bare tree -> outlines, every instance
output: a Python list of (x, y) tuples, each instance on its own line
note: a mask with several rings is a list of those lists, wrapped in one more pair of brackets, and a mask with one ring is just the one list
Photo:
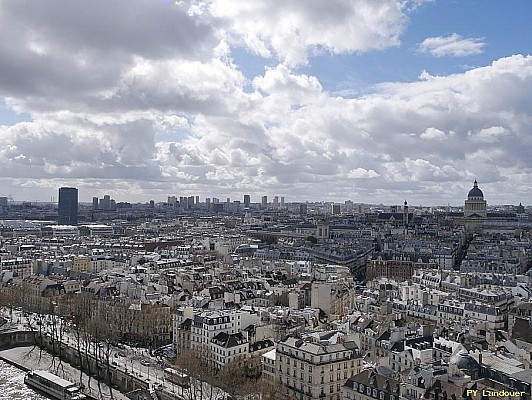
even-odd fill
[(194, 349), (188, 349), (183, 351), (176, 360), (176, 365), (178, 369), (186, 373), (189, 377), (189, 386), (183, 389), (182, 393), (184, 400), (216, 399), (224, 394), (217, 384), (216, 371), (213, 367), (211, 361), (212, 354), (208, 348), (205, 346)]

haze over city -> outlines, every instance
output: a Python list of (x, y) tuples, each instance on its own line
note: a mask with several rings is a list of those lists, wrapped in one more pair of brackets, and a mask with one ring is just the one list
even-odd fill
[(79, 187), (80, 202), (108, 194), (119, 201), (165, 201), (167, 196), (240, 197), (249, 193), (257, 203), (262, 195), (285, 197), (287, 201), (315, 200), (399, 204), (407, 197), (410, 204), (462, 204), (476, 178), (490, 204), (531, 204), (532, 160), (532, 59), (530, 55), (532, 4), (528, 1), (433, 1), (349, 0), (285, 2), (276, 0), (100, 1), (83, 2), (0, 0), (0, 196), (10, 195), (16, 200), (49, 201), (61, 186)]

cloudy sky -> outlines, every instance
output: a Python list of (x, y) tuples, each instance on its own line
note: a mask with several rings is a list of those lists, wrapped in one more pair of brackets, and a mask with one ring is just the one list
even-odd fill
[(286, 201), (318, 200), (397, 204), (406, 199), (414, 205), (461, 204), (476, 177), (489, 204), (532, 203), (532, 28), (532, 3), (528, 0), (501, 1), (497, 0), (121, 0), (66, 1), (0, 0), (0, 196), (11, 194), (15, 200), (49, 201), (60, 186), (78, 186), (82, 202), (108, 194), (120, 201), (165, 200), (169, 194), (239, 199), (248, 192), (256, 202), (261, 195), (285, 196)]

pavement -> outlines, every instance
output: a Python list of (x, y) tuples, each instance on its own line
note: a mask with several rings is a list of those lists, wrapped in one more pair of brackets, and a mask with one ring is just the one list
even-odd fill
[[(68, 363), (62, 362), (56, 357), (54, 361), (51, 355), (44, 351), (40, 352), (39, 348), (31, 346), (27, 347), (19, 347), (0, 351), (0, 358), (19, 366), (31, 370), (41, 369), (42, 370), (47, 370), (63, 378), (73, 382), (79, 382), (80, 371), (71, 366)], [(97, 381), (93, 378), (90, 379), (90, 387), (88, 376), (83, 373), (83, 383), (86, 388), (85, 393), (96, 399), (106, 400), (111, 399), (110, 388), (101, 382), (99, 386)], [(121, 393), (117, 390), (113, 388), (112, 392), (113, 398), (117, 400), (128, 400), (127, 396)]]

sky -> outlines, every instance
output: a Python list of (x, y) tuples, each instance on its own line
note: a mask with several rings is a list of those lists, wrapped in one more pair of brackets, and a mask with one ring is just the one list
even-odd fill
[(528, 0), (241, 0), (95, 0), (87, 2), (0, 0), (0, 196), (11, 195), (15, 201), (49, 201), (61, 186), (78, 186), (81, 202), (108, 194), (118, 201), (164, 201), (171, 195), (241, 199), (247, 193), (257, 203), (262, 195), (285, 197), (286, 201), (322, 201), (400, 204), (406, 199), (412, 205), (461, 205), (476, 178), (489, 204), (532, 204), (532, 2)]

